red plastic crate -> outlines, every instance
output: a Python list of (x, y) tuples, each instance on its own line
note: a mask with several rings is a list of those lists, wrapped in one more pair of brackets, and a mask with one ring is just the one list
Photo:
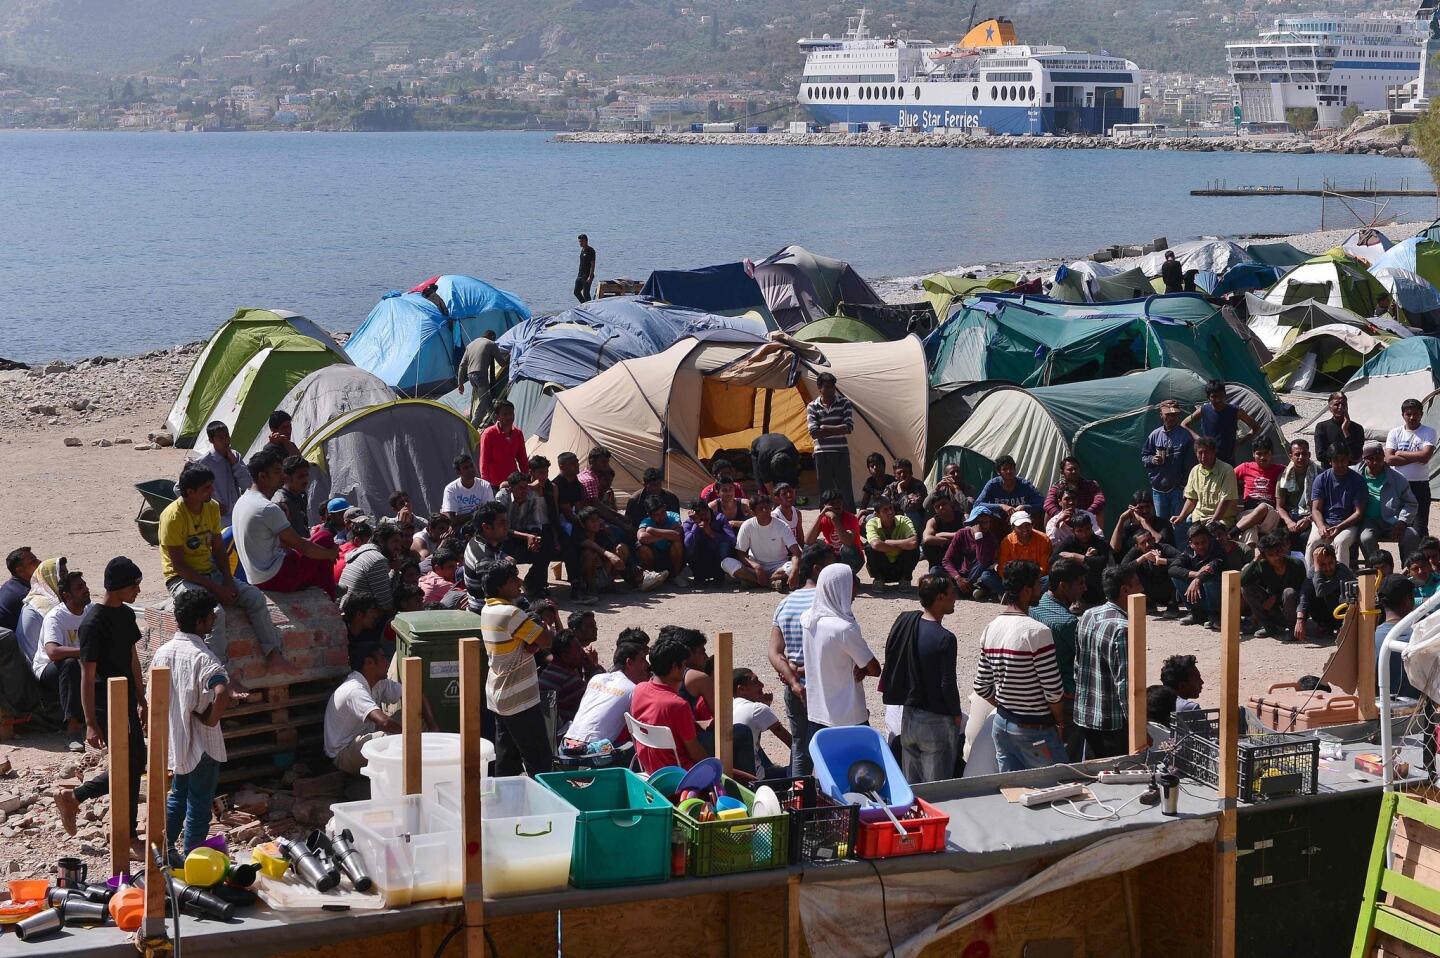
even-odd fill
[(902, 837), (888, 818), (877, 822), (864, 822), (860, 824), (857, 843), (858, 857), (876, 859), (937, 852), (945, 850), (949, 817), (922, 799), (916, 798), (917, 804), (923, 813), (922, 817), (901, 819), (900, 824), (907, 834)]

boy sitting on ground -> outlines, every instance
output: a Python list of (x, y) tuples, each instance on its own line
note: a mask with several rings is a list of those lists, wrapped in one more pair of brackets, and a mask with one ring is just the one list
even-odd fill
[(773, 516), (773, 500), (767, 494), (758, 494), (751, 502), (755, 514), (741, 524), (736, 541), (736, 554), (721, 561), (723, 570), (741, 584), (764, 586), (772, 584), (783, 590), (795, 587), (798, 568), (799, 548), (788, 525)]
[(898, 513), (895, 503), (886, 497), (875, 501), (875, 512), (865, 524), (865, 550), (866, 566), (874, 582), (883, 588), (893, 584), (908, 586), (921, 556), (917, 531), (909, 518)]
[(588, 505), (576, 513), (582, 527), (576, 543), (580, 558), (580, 566), (584, 584), (581, 597), (576, 600), (582, 604), (592, 604), (599, 593), (612, 591), (614, 581), (620, 579), (632, 587), (649, 591), (662, 583), (666, 577), (661, 573), (641, 570), (635, 563), (629, 547), (615, 540), (611, 529), (606, 526), (603, 515)]
[(637, 534), (637, 556), (640, 566), (644, 569), (657, 572), (673, 580), (680, 586), (688, 585), (684, 572), (685, 563), (683, 526), (678, 512), (670, 510), (665, 501), (657, 495), (649, 497), (645, 502), (646, 516), (639, 523)]

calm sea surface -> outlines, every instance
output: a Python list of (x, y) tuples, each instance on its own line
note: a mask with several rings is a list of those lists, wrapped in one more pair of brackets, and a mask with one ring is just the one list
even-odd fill
[[(295, 309), (331, 329), (353, 329), (382, 294), (438, 272), (470, 273), (518, 294), (541, 313), (568, 306), (576, 261), (575, 233), (587, 231), (599, 252), (598, 275), (644, 278), (652, 268), (694, 266), (766, 255), (791, 242), (849, 260), (867, 277), (912, 276), (955, 266), (1086, 254), (1105, 244), (1244, 232), (1295, 233), (1319, 228), (1319, 199), (1191, 199), (1188, 191), (1222, 177), (1232, 185), (1338, 182), (1429, 183), (1419, 161), (1346, 156), (1278, 156), (1110, 151), (867, 149), (554, 144), (546, 134), (144, 134), (6, 133), (0, 144), (0, 356), (24, 360), (138, 352), (204, 337), (241, 305)], [(1435, 201), (1392, 201), (1387, 212), (1401, 220), (1433, 218)], [(1332, 227), (1346, 225), (1332, 202)]]

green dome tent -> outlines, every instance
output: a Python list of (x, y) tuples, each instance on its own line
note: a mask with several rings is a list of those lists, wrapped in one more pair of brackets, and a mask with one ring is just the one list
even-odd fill
[(966, 302), (962, 312), (927, 340), (927, 354), (931, 356), (931, 387), (943, 390), (956, 384), (995, 379), (1032, 387), (1114, 377), (1138, 370), (1167, 367), (1191, 370), (1205, 378), (1216, 378), (1245, 385), (1273, 408), (1277, 402), (1266, 379), (1241, 336), (1231, 328), (1219, 309), (1200, 295), (1176, 294), (1109, 304), (1073, 304), (1049, 300), (995, 294), (978, 296)]
[(1393, 336), (1381, 333), (1371, 333), (1348, 324), (1328, 324), (1313, 328), (1287, 341), (1286, 345), (1263, 369), (1275, 389), (1329, 392), (1339, 388), (1360, 368), (1366, 358), (1395, 340)]
[[(215, 331), (192, 365), (167, 418), (167, 423), (179, 448), (191, 448), (234, 380), (261, 351), (298, 343), (302, 353), (306, 342), (318, 343), (332, 355), (330, 362), (350, 363), (349, 357), (322, 328), (303, 316), (283, 310), (241, 308)], [(278, 401), (302, 377), (303, 373), (276, 390), (269, 382), (260, 383), (260, 389)], [(232, 436), (238, 447), (245, 448), (249, 441)], [(306, 374), (324, 363), (316, 363), (305, 369)]]
[[(1114, 378), (1031, 389), (1000, 384), (982, 397), (960, 427), (933, 454), (928, 483), (933, 484), (948, 463), (959, 463), (963, 480), (977, 490), (994, 474), (994, 460), (1007, 453), (1015, 457), (1020, 474), (1042, 490), (1057, 480), (1063, 459), (1071, 454), (1080, 459), (1085, 475), (1099, 482), (1109, 502), (1126, 503), (1135, 490), (1148, 487), (1139, 452), (1148, 434), (1160, 425), (1159, 402), (1173, 398), (1189, 409), (1205, 401), (1203, 378), (1188, 370), (1160, 368)], [(1265, 399), (1244, 385), (1229, 383), (1229, 398), (1262, 424), (1264, 433), (1279, 450), (1284, 444)], [(1236, 454), (1248, 457), (1250, 438), (1243, 428)]]
[(890, 341), (890, 337), (864, 321), (844, 316), (834, 316), (816, 320), (801, 327), (791, 335), (800, 342), (821, 343), (838, 343), (883, 342)]
[(950, 274), (937, 273), (924, 278), (921, 283), (925, 301), (931, 304), (938, 324), (944, 322), (952, 305), (977, 292), (1004, 292), (1014, 288), (1020, 280), (1020, 275), (1011, 273), (1000, 274), (982, 279)]
[(1245, 250), (1255, 261), (1271, 266), (1287, 269), (1303, 264), (1311, 258), (1311, 254), (1301, 250), (1285, 241), (1270, 244), (1252, 243)]
[(1329, 306), (1346, 309), (1361, 317), (1374, 316), (1377, 302), (1388, 293), (1361, 263), (1346, 256), (1328, 253), (1313, 258), (1287, 272), (1265, 295), (1265, 300), (1278, 305), (1288, 305), (1312, 299)]
[[(206, 419), (224, 422), (229, 427), (233, 446), (238, 450), (248, 450), (267, 428), (268, 417), (275, 411), (284, 407), (285, 400), (292, 388), (315, 372), (338, 363), (337, 357), (323, 345), (308, 337), (294, 337), (260, 349), (238, 370)], [(197, 436), (191, 440), (201, 446), (203, 437)], [(208, 439), (202, 443), (208, 448)]]

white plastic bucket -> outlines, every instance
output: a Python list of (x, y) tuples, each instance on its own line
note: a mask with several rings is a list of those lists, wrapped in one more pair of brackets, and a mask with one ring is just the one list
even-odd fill
[[(403, 736), (388, 735), (368, 741), (361, 749), (367, 762), (361, 772), (370, 779), (372, 799), (397, 799), (403, 796)], [(438, 785), (453, 783), (457, 788), (462, 779), (461, 762), (461, 736), (456, 733), (423, 733), (421, 737), (422, 795), (434, 796)], [(489, 765), (495, 758), (495, 748), (489, 740), (481, 739), (482, 780), (488, 776)]]

